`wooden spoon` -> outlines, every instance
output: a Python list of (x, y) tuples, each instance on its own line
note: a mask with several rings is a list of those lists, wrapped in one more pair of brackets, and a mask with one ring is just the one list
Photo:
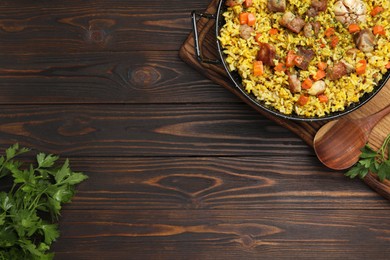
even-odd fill
[(372, 129), (378, 122), (390, 112), (390, 105), (389, 105), (378, 112), (367, 117), (356, 119), (350, 119), (346, 118), (329, 122), (320, 128), (318, 132), (316, 133), (313, 144), (316, 155), (321, 162), (328, 167), (335, 170), (341, 170), (346, 169), (354, 165), (359, 159), (361, 153), (361, 149), (367, 142)]

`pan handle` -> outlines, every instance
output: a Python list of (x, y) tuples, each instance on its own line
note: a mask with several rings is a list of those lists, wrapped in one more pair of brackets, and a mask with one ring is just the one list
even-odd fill
[(202, 63), (215, 64), (220, 64), (221, 62), (220, 60), (216, 60), (212, 59), (204, 58), (201, 52), (201, 50), (199, 42), (199, 37), (197, 27), (197, 17), (204, 18), (212, 19), (216, 19), (216, 15), (212, 14), (195, 11), (192, 11), (191, 15), (192, 19), (192, 23), (194, 35), (195, 46), (195, 50), (198, 61)]

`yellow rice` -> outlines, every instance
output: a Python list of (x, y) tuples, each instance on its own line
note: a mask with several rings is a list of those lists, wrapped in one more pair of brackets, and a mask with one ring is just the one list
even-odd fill
[[(321, 117), (333, 112), (342, 111), (351, 104), (358, 101), (366, 93), (372, 92), (377, 84), (386, 72), (386, 66), (390, 60), (390, 0), (363, 0), (366, 7), (366, 22), (359, 24), (362, 29), (371, 28), (375, 25), (382, 25), (385, 30), (386, 35), (377, 35), (377, 44), (373, 52), (367, 53), (360, 51), (354, 57), (345, 53), (348, 49), (356, 48), (353, 38), (347, 27), (336, 20), (333, 11), (333, 5), (338, 0), (328, 0), (327, 10), (318, 14), (313, 20), (321, 22), (321, 27), (317, 36), (308, 38), (301, 33), (296, 34), (279, 25), (279, 20), (283, 17), (283, 12), (269, 12), (267, 6), (267, 0), (253, 0), (253, 5), (246, 10), (240, 5), (229, 7), (223, 15), (226, 21), (221, 30), (218, 38), (227, 57), (226, 61), (231, 71), (237, 71), (241, 77), (243, 86), (248, 93), (252, 93), (261, 101), (287, 115), (294, 114), (306, 117)], [(354, 72), (334, 81), (325, 78), (326, 88), (324, 93), (328, 98), (328, 102), (320, 102), (316, 96), (310, 96), (309, 102), (304, 105), (298, 105), (297, 101), (302, 93), (291, 93), (289, 89), (288, 76), (284, 71), (278, 73), (271, 66), (264, 66), (264, 74), (260, 76), (253, 76), (253, 63), (256, 59), (259, 46), (254, 37), (257, 33), (261, 33), (261, 42), (268, 43), (275, 47), (277, 57), (281, 57), (283, 62), (288, 50), (294, 50), (298, 46), (305, 46), (313, 50), (316, 55), (310, 63), (308, 69), (300, 71), (299, 78), (301, 82), (314, 75), (318, 70), (317, 66), (320, 61), (327, 62), (328, 67), (341, 59), (345, 60), (352, 65), (356, 66), (360, 60), (366, 59), (367, 63), (366, 73), (359, 75)], [(252, 36), (246, 40), (240, 37), (239, 29), (240, 25), (238, 15), (245, 10), (255, 14), (256, 20)], [(309, 18), (304, 15), (310, 6), (312, 0), (287, 0), (287, 10), (294, 10), (293, 13), (301, 15), (307, 22)], [(324, 34), (328, 27), (334, 27), (340, 41), (336, 47), (332, 49)], [(373, 18), (369, 12), (376, 6), (382, 6), (385, 10)], [(276, 28), (279, 33), (272, 35), (268, 34), (271, 28)]]

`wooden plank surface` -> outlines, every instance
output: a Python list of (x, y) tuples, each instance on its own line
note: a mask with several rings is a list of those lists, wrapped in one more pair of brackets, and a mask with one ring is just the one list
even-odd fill
[[(72, 169), (85, 172), (90, 178), (81, 184), (73, 201), (63, 208), (60, 223), (61, 236), (53, 248), (57, 259), (292, 259), (387, 259), (390, 252), (390, 203), (359, 180), (348, 180), (341, 172), (329, 170), (320, 164), (306, 140), (289, 129), (259, 113), (217, 83), (208, 79), (180, 60), (179, 50), (191, 32), (190, 11), (206, 9), (211, 0), (177, 1), (120, 1), (116, 0), (54, 1), (5, 0), (0, 2), (0, 151), (16, 142), (33, 149), (70, 158)], [(314, 133), (318, 126), (306, 125), (308, 132)]]
[[(379, 223), (372, 223), (372, 212), (364, 210), (349, 211), (345, 210), (239, 210), (232, 211), (216, 210), (210, 211), (188, 210), (174, 211), (76, 211), (68, 212), (63, 217), (62, 225), (67, 226), (60, 243), (56, 244), (57, 259), (68, 259), (76, 254), (78, 259), (219, 259), (370, 259), (373, 255), (376, 259), (387, 260), (390, 252), (388, 245), (390, 237), (384, 228), (389, 228), (388, 224), (390, 220), (387, 209), (375, 211), (376, 218)], [(377, 251), (377, 247), (383, 247), (381, 251)], [(94, 222), (88, 221), (94, 218)]]
[[(27, 103), (27, 104), (62, 103), (175, 103), (191, 102), (195, 103), (240, 102), (237, 98), (231, 95), (218, 85), (202, 77), (191, 68), (183, 65), (176, 51), (140, 51), (118, 52), (109, 54), (98, 52), (62, 54), (18, 54), (16, 61), (14, 54), (0, 53), (0, 104)], [(33, 101), (30, 96), (34, 96)]]
[(241, 104), (223, 104), (186, 104), (180, 106), (173, 104), (108, 105), (104, 104), (90, 105), (46, 105), (0, 106), (0, 148), (4, 149), (16, 141), (27, 146), (66, 156), (74, 155), (81, 156), (203, 156), (229, 156), (285, 154), (286, 145), (294, 150), (296, 154), (311, 155), (312, 151), (307, 145), (285, 129), (279, 128), (277, 124), (262, 117)]
[(145, 1), (95, 0), (97, 1), (87, 0), (82, 2), (74, 0), (60, 2), (54, 1), (5, 0), (0, 3), (1, 13), (0, 30), (1, 40), (0, 51), (8, 53), (58, 53), (102, 51), (110, 52), (148, 50), (178, 50), (188, 32), (190, 25), (189, 10), (204, 8), (206, 1), (190, 1), (184, 4), (181, 0), (171, 0), (168, 5), (156, 0)]
[[(303, 122), (285, 119), (268, 113), (260, 107), (252, 102), (240, 91), (237, 88), (229, 78), (222, 65), (203, 62), (199, 62), (199, 58), (194, 48), (196, 44), (194, 34), (190, 34), (180, 50), (180, 57), (188, 64), (210, 79), (227, 89), (260, 113), (295, 133), (312, 147), (316, 132), (329, 120)], [(199, 48), (202, 52), (201, 56), (213, 60), (220, 60), (217, 48), (215, 30), (215, 19), (211, 19), (203, 17), (196, 21)], [(379, 111), (388, 106), (390, 97), (390, 81), (383, 86), (378, 94), (358, 109), (344, 116), (346, 118), (353, 120), (368, 116)], [(369, 137), (368, 143), (375, 149), (379, 149), (384, 141), (390, 130), (390, 114), (381, 120), (374, 128)], [(364, 179), (365, 183), (382, 195), (390, 200), (390, 181), (380, 182), (376, 174), (370, 173)], [(219, 1), (213, 0), (203, 12), (216, 15)]]
[(79, 191), (71, 204), (66, 207), (70, 210), (173, 210), (197, 209), (201, 210), (260, 210), (307, 209), (338, 210), (342, 209), (359, 210), (380, 210), (388, 209), (388, 204), (386, 200), (378, 200), (378, 195), (374, 193), (363, 183), (358, 180), (347, 180), (341, 172), (332, 171), (325, 168), (318, 162), (314, 165), (312, 156), (303, 156), (299, 159), (275, 155), (263, 156), (239, 157), (235, 156), (213, 157), (130, 157), (71, 158), (75, 168), (89, 173), (90, 179), (79, 186)]

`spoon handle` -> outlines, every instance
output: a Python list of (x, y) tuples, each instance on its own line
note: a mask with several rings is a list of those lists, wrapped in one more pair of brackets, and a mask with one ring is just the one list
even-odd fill
[(374, 114), (373, 114), (366, 118), (362, 118), (360, 121), (362, 122), (362, 129), (368, 132), (384, 117), (388, 114), (390, 113), (390, 104), (386, 106), (386, 107), (379, 111)]

